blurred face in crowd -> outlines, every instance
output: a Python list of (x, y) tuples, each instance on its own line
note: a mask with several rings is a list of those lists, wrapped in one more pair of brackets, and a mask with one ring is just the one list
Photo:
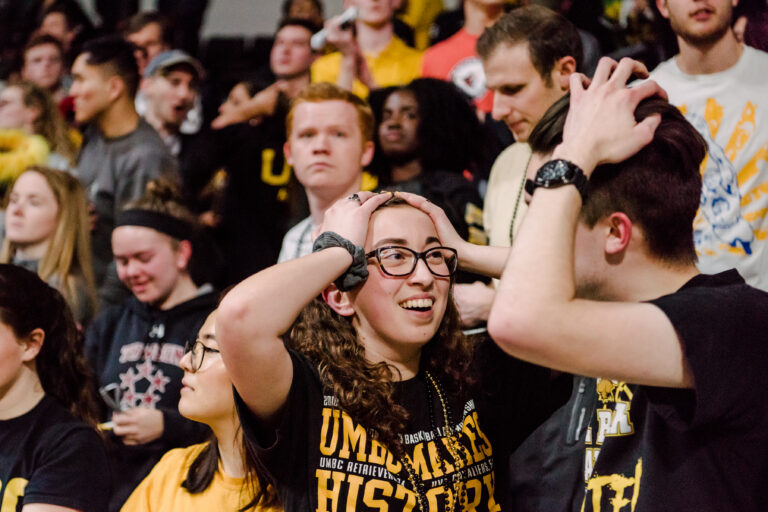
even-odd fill
[(90, 122), (94, 120), (111, 105), (112, 101), (117, 98), (114, 84), (110, 84), (111, 79), (120, 80), (115, 76), (109, 77), (99, 66), (88, 64), (87, 60), (90, 54), (84, 53), (77, 57), (72, 67), (72, 74), (73, 82), (69, 92), (74, 100), (75, 119), (79, 122)]
[(738, 0), (710, 0), (703, 2), (692, 0), (657, 0), (657, 6), (664, 17), (669, 19), (673, 31), (681, 38), (693, 46), (713, 44), (723, 38), (731, 28), (731, 23), (734, 8), (737, 4)]
[(287, 25), (278, 31), (270, 55), (270, 66), (273, 73), (279, 78), (291, 78), (308, 73), (314, 57), (310, 44), (311, 32), (304, 27), (296, 25)]
[(382, 118), (378, 131), (380, 149), (387, 157), (409, 161), (414, 158), (419, 148), (418, 131), (420, 119), (417, 100), (412, 92), (407, 90), (398, 90), (388, 96), (383, 107)]
[(287, 13), (287, 18), (295, 18), (308, 20), (319, 26), (322, 26), (324, 20), (322, 14), (318, 8), (317, 4), (311, 0), (291, 0)]
[(512, 45), (500, 44), (483, 63), (486, 79), (486, 87), (495, 93), (492, 114), (495, 119), (503, 121), (514, 135), (516, 141), (525, 142), (535, 126), (550, 106), (568, 90), (569, 74), (565, 74), (557, 63), (552, 71), (548, 80), (541, 76), (532, 63), (527, 41)]
[(58, 86), (64, 72), (64, 68), (61, 54), (56, 46), (52, 44), (42, 44), (34, 47), (27, 50), (24, 55), (24, 64), (21, 73), (23, 79), (30, 81), (45, 89), (52, 90)]
[(358, 19), (363, 22), (369, 25), (378, 27), (390, 23), (396, 11), (401, 5), (401, 0), (345, 0), (345, 7), (355, 6), (359, 9)]
[(209, 349), (219, 350), (216, 339), (215, 328), (216, 310), (208, 316), (198, 334), (196, 346), (181, 359), (180, 365), (184, 372), (180, 399), (178, 404), (179, 412), (184, 416), (195, 421), (208, 424), (214, 424), (218, 422), (231, 422), (235, 416), (234, 397), (232, 391), (232, 383), (220, 354)]
[(237, 83), (231, 90), (226, 100), (222, 103), (218, 109), (219, 113), (223, 115), (237, 109), (241, 105), (248, 100), (250, 96), (246, 87), (243, 83)]
[(23, 99), (23, 92), (20, 87), (8, 86), (0, 91), (0, 128), (5, 129), (22, 129), (30, 133), (33, 133), (33, 123), (40, 114), (39, 110), (25, 105)]
[(112, 245), (119, 278), (140, 301), (162, 309), (180, 281), (181, 276), (186, 274), (191, 250), (189, 241), (176, 242), (169, 236), (147, 227), (128, 225), (115, 228), (112, 234)]
[(163, 72), (157, 73), (143, 82), (142, 89), (149, 101), (149, 107), (155, 116), (167, 126), (172, 127), (178, 127), (185, 119), (189, 111), (194, 105), (198, 87), (197, 76), (187, 66), (179, 65)]
[(51, 12), (44, 17), (39, 30), (43, 33), (48, 34), (56, 38), (61, 41), (65, 49), (68, 49), (71, 42), (74, 38), (75, 34), (69, 26), (65, 14), (58, 12)]
[(164, 51), (168, 50), (169, 46), (164, 42), (162, 26), (158, 23), (153, 22), (148, 24), (140, 30), (126, 36), (127, 40), (136, 45), (137, 49), (135, 54), (139, 68), (140, 73), (142, 73), (147, 64), (156, 56)]
[(54, 234), (58, 223), (59, 206), (53, 191), (47, 181), (39, 172), (27, 171), (18, 178), (11, 191), (5, 217), (5, 228), (7, 240), (21, 247), (45, 244)]
[(287, 162), (294, 167), (297, 178), (305, 188), (319, 192), (324, 190), (330, 192), (347, 190), (361, 180), (362, 168), (369, 163), (373, 155), (373, 142), (363, 140), (357, 110), (352, 104), (341, 100), (327, 100), (315, 102), (304, 101), (293, 108), (293, 118), (288, 140), (284, 146)]

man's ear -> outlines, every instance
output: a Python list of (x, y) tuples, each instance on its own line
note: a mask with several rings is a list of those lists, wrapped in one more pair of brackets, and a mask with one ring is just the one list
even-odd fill
[(656, 5), (660, 13), (663, 17), (668, 19), (669, 17), (669, 12), (667, 6), (667, 0), (656, 0)]
[(323, 300), (338, 314), (344, 316), (352, 316), (354, 313), (354, 309), (349, 294), (338, 289), (335, 284), (332, 283), (323, 290), (322, 295)]
[(116, 75), (113, 75), (107, 79), (108, 97), (110, 101), (115, 101), (123, 94), (126, 89), (126, 85), (122, 78)]
[(45, 332), (40, 328), (35, 328), (26, 336), (19, 341), (25, 346), (22, 358), (23, 362), (31, 362), (36, 358), (42, 348), (45, 336)]
[(557, 87), (564, 92), (568, 91), (570, 86), (570, 76), (577, 71), (577, 64), (573, 56), (565, 56), (556, 61), (551, 74), (555, 87)]
[(632, 238), (633, 224), (630, 218), (624, 212), (614, 212), (605, 220), (608, 230), (605, 245), (605, 252), (609, 255), (618, 255), (626, 251)]
[(365, 167), (370, 164), (374, 155), (375, 147), (373, 141), (366, 141), (363, 146), (363, 151), (361, 159), (361, 166)]

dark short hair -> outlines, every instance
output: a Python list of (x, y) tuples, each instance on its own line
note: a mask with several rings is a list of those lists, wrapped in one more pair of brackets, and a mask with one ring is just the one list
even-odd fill
[[(650, 253), (660, 260), (673, 264), (691, 264), (696, 262), (693, 234), (693, 222), (699, 206), (702, 183), (699, 167), (706, 154), (706, 141), (676, 108), (661, 98), (655, 97), (642, 101), (635, 110), (635, 119), (639, 121), (655, 114), (661, 115), (662, 121), (656, 130), (652, 141), (637, 153), (623, 162), (598, 166), (588, 181), (586, 198), (581, 211), (581, 219), (590, 229), (600, 220), (614, 212), (622, 212), (643, 229)], [(533, 151), (542, 154), (550, 153), (562, 140), (562, 133), (570, 98), (566, 95), (552, 106), (534, 129), (529, 140)]]
[(573, 57), (576, 62), (577, 71), (581, 70), (583, 59), (582, 43), (577, 28), (563, 16), (542, 6), (532, 5), (515, 9), (502, 17), (490, 27), (486, 28), (477, 43), (477, 54), (486, 61), (500, 45), (512, 45), (527, 42), (532, 64), (541, 76), (549, 83), (551, 72), (558, 60), (567, 56)]
[(50, 45), (56, 47), (62, 59), (64, 55), (64, 50), (61, 42), (58, 38), (46, 33), (36, 32), (32, 34), (24, 48), (24, 55), (31, 49), (39, 46)]
[(168, 25), (168, 21), (163, 15), (156, 11), (143, 11), (132, 16), (125, 22), (124, 29), (124, 33), (127, 35), (133, 34), (140, 31), (152, 23), (158, 24), (161, 30), (162, 36), (162, 40), (167, 43), (170, 43)]
[(90, 65), (98, 66), (120, 77), (123, 81), (130, 96), (134, 97), (137, 91), (139, 82), (139, 75), (138, 66), (134, 54), (135, 46), (119, 36), (107, 36), (88, 41), (83, 47), (81, 55), (87, 54), (86, 62)]
[(286, 26), (299, 26), (304, 28), (308, 30), (312, 34), (313, 34), (321, 29), (318, 25), (307, 19), (299, 18), (291, 17), (293, 18), (283, 18), (278, 24), (277, 28), (276, 33)]
[(706, 155), (707, 143), (677, 108), (660, 98), (649, 98), (640, 103), (634, 113), (638, 121), (658, 113), (662, 119), (651, 142), (632, 157), (620, 163), (598, 166), (588, 183), (588, 198), (582, 209), (581, 218), (590, 228), (600, 219), (616, 211), (622, 211), (642, 227), (651, 254), (662, 260), (675, 264), (693, 264), (697, 260), (693, 235), (693, 222), (700, 203), (702, 184), (700, 165)]

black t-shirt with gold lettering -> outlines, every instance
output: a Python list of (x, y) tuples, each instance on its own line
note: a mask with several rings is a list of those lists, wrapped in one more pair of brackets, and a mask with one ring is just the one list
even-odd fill
[(675, 293), (651, 301), (667, 315), (680, 338), (686, 360), (694, 376), (695, 389), (676, 389), (641, 386), (605, 379), (597, 379), (595, 405), (585, 437), (584, 486), (574, 498), (571, 509), (594, 512), (695, 511), (766, 511), (768, 507), (768, 404), (761, 394), (768, 386), (768, 294), (746, 285), (736, 270), (714, 275), (698, 275)]
[(0, 421), (0, 511), (21, 511), (23, 506), (34, 503), (56, 505), (86, 512), (102, 512), (106, 509), (109, 496), (109, 471), (102, 441), (94, 430), (75, 418), (51, 397), (45, 396), (33, 409), (19, 417)]
[[(419, 510), (418, 499), (404, 463), (371, 436), (364, 426), (357, 423), (341, 408), (335, 396), (323, 387), (315, 368), (301, 355), (291, 351), (293, 363), (293, 383), (276, 431), (264, 432), (258, 421), (236, 394), (236, 403), (245, 434), (259, 446), (260, 458), (277, 482), (277, 489), (286, 512), (301, 511), (400, 511)], [(496, 484), (495, 467), (500, 461), (505, 465), (506, 456), (522, 434), (511, 434), (507, 417), (522, 417), (529, 413), (521, 402), (515, 403), (515, 395), (507, 394), (508, 402), (504, 411), (489, 412), (488, 401), (467, 396), (448, 396), (443, 392), (450, 408), (451, 428), (458, 438), (464, 485), (461, 493), (467, 504), (467, 510), (500, 511), (494, 490)], [(454, 492), (452, 477), (456, 472), (454, 455), (442, 447), (445, 423), (442, 403), (424, 374), (420, 372), (415, 378), (395, 383), (395, 398), (410, 414), (409, 423), (401, 437), (406, 455), (422, 481), (429, 511), (443, 511)], [(521, 396), (528, 396), (535, 384), (530, 377), (546, 379), (546, 373), (520, 371), (506, 376)], [(493, 433), (504, 432), (506, 440), (493, 442)], [(526, 378), (530, 386), (521, 385)]]

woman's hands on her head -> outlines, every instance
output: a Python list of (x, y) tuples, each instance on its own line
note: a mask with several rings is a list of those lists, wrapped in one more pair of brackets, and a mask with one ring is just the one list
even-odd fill
[(358, 246), (363, 246), (365, 242), (370, 218), (374, 210), (392, 197), (392, 193), (376, 193), (368, 191), (361, 191), (335, 203), (325, 212), (323, 222), (315, 236), (327, 231), (334, 232)]
[(435, 226), (440, 242), (444, 246), (453, 248), (458, 251), (460, 261), (461, 259), (461, 249), (469, 243), (461, 238), (443, 210), (443, 209), (423, 197), (416, 194), (405, 192), (397, 192), (396, 195), (402, 198), (411, 205), (419, 209), (428, 215)]

